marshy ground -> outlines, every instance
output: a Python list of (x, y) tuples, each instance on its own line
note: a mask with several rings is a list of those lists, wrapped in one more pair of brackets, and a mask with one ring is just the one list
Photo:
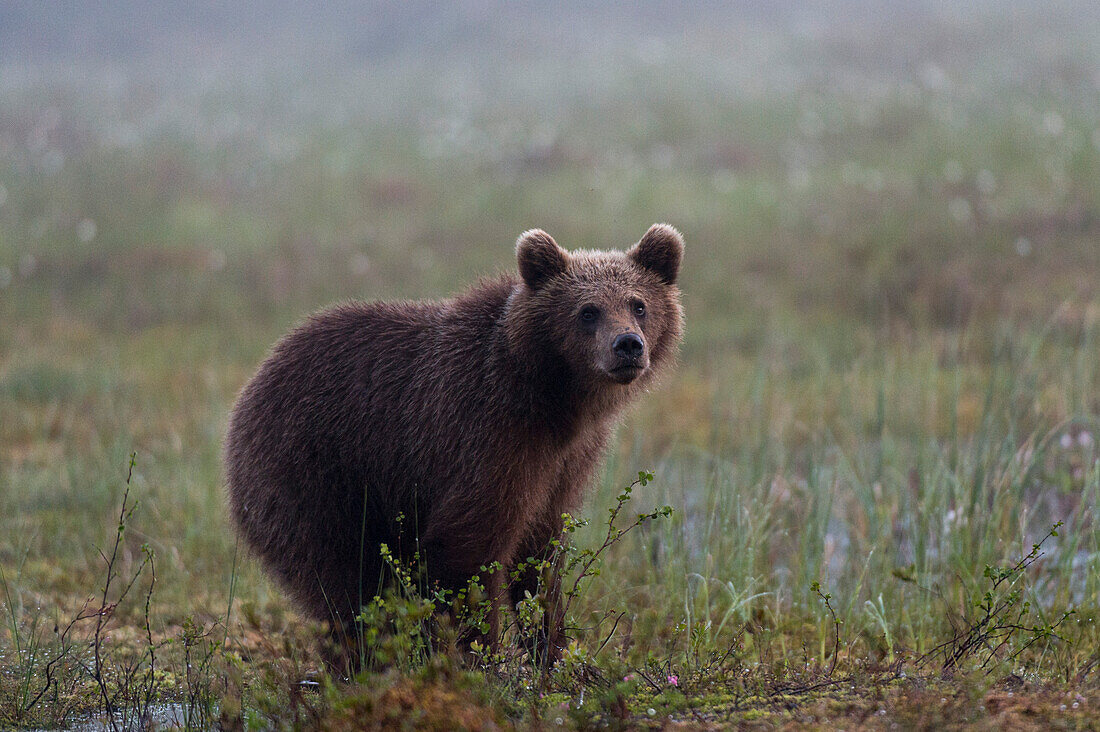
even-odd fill
[[(220, 31), (153, 11), (141, 43), (95, 46), (114, 26), (109, 13), (82, 36), (73, 18), (12, 18), (58, 36), (45, 51), (21, 35), (0, 59), (0, 728), (70, 727), (114, 704), (117, 726), (137, 722), (135, 709), (177, 703), (189, 727), (468, 728), (948, 728), (1095, 729), (1100, 723), (1100, 80), (1100, 15), (1084, 1), (1047, 5), (832, 7), (815, 11), (686, 10), (672, 19), (582, 9), (552, 19), (522, 5), (500, 13), (458, 8), (424, 19), (383, 14), (368, 44), (329, 15), (310, 25), (223, 16)], [(225, 513), (219, 451), (230, 404), (268, 347), (306, 313), (342, 298), (441, 297), (512, 265), (515, 235), (538, 225), (567, 247), (626, 247), (649, 223), (666, 220), (684, 231), (688, 247), (681, 278), (688, 324), (679, 368), (626, 419), (572, 541), (577, 550), (600, 547), (616, 496), (645, 469), (654, 479), (635, 488), (623, 517), (672, 506), (608, 548), (571, 607), (575, 639), (563, 664), (541, 679), (517, 652), (500, 658), (401, 660), (349, 683), (324, 677), (315, 636), (236, 544)], [(387, 615), (380, 630), (413, 627)]]

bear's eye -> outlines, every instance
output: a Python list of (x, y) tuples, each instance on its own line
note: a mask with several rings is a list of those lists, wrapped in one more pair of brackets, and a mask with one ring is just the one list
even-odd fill
[(637, 300), (633, 305), (633, 309), (634, 313), (637, 317), (645, 317), (646, 313), (646, 308), (645, 304)]
[(594, 306), (585, 306), (580, 313), (580, 318), (582, 322), (590, 324), (595, 322), (599, 316), (599, 310)]

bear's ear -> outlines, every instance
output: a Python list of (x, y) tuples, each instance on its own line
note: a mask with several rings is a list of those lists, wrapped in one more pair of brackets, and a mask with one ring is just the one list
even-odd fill
[(665, 224), (654, 224), (634, 247), (626, 253), (634, 262), (658, 275), (668, 285), (676, 283), (684, 248), (682, 235), (672, 226)]
[(559, 246), (550, 235), (540, 229), (532, 229), (521, 234), (517, 241), (516, 247), (519, 272), (525, 283), (534, 291), (552, 277), (565, 271), (569, 263), (569, 254)]

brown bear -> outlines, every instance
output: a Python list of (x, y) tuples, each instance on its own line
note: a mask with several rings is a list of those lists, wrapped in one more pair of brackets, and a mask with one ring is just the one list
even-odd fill
[[(669, 225), (657, 224), (628, 251), (565, 251), (543, 230), (528, 230), (516, 242), (519, 276), (507, 275), (482, 282), (453, 300), (341, 304), (314, 315), (279, 342), (237, 398), (224, 447), (230, 509), (242, 537), (307, 615), (346, 628), (379, 589), (386, 574), (380, 544), (408, 558), (415, 548), (429, 580), (456, 591), (493, 561), (505, 569), (488, 577), (489, 597), (500, 599), (508, 590), (514, 603), (537, 585), (532, 571), (505, 587), (518, 560), (539, 554), (562, 529), (562, 513), (575, 507), (593, 474), (619, 413), (674, 357), (683, 329), (677, 277), (683, 250), (682, 236)], [(496, 639), (500, 612), (493, 603), (490, 638)]]

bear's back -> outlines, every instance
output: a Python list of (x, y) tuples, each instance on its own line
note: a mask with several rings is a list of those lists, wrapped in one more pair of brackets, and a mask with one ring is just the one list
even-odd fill
[(489, 403), (500, 406), (506, 395), (494, 392), (495, 368), (490, 354), (498, 320), (506, 302), (511, 283), (505, 280), (487, 283), (462, 299), (387, 303), (344, 303), (315, 314), (281, 340), (242, 392), (232, 416), (225, 452), (231, 492), (254, 482), (261, 474), (280, 483), (291, 483), (327, 472), (378, 471), (401, 474), (401, 465), (419, 453), (421, 466), (432, 459), (424, 450), (447, 452), (447, 445), (465, 436), (465, 423)]

